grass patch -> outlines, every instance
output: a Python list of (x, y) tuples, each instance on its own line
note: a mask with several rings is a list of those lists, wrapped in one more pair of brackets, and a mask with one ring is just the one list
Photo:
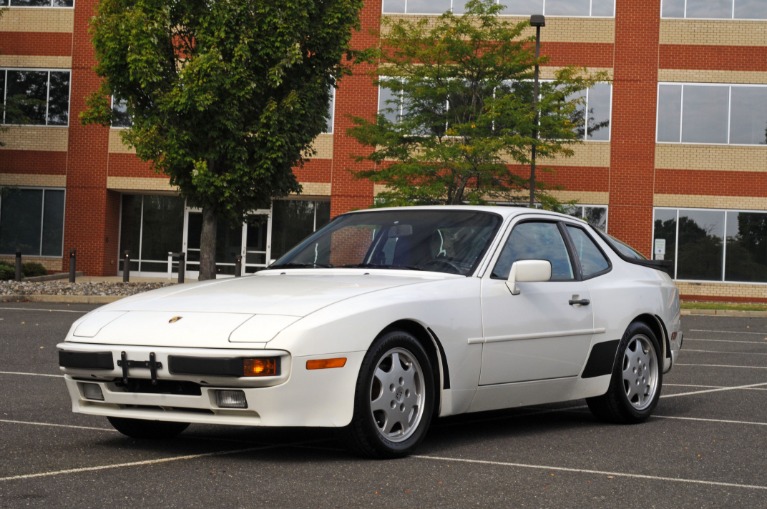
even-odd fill
[(681, 309), (696, 310), (721, 310), (744, 311), (767, 311), (767, 304), (755, 303), (738, 303), (699, 301), (685, 301), (681, 302)]

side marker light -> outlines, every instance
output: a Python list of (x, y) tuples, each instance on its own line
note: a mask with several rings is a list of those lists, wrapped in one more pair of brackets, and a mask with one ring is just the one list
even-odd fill
[(322, 359), (307, 360), (306, 365), (307, 370), (329, 369), (336, 368), (341, 368), (345, 366), (347, 358), (343, 357), (338, 358)]

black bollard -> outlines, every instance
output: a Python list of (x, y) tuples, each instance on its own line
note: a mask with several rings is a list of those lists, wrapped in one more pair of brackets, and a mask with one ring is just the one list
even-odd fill
[(21, 281), (23, 275), (22, 254), (20, 250), (17, 250), (15, 260), (15, 281)]
[(130, 251), (126, 250), (123, 257), (123, 282), (129, 282), (130, 278)]
[(235, 258), (235, 277), (239, 277), (243, 274), (241, 274), (242, 268), (242, 257), (243, 256), (239, 255)]
[(178, 284), (183, 284), (185, 279), (185, 252), (179, 252), (178, 254), (179, 260)]
[(74, 284), (76, 276), (76, 249), (72, 248), (70, 251), (69, 274), (69, 282)]

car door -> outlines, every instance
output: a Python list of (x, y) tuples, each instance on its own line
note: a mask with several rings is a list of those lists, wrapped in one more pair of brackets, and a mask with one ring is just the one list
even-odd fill
[[(594, 332), (593, 316), (587, 284), (580, 279), (578, 267), (573, 259), (563, 223), (544, 219), (520, 221), (514, 225), (489, 276), (483, 279), (482, 294), (483, 342), (482, 365), (479, 385), (487, 385), (578, 376), (584, 364)], [(506, 284), (512, 264), (517, 260), (548, 260), (552, 268), (551, 280), (540, 282), (516, 282), (519, 293), (514, 295)]]

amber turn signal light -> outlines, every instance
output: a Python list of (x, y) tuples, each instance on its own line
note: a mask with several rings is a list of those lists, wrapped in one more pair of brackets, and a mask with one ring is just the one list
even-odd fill
[(306, 365), (306, 369), (309, 370), (327, 369), (336, 368), (340, 368), (344, 367), (347, 360), (344, 356), (340, 358), (320, 359), (311, 360), (307, 360)]
[(273, 358), (261, 358), (243, 359), (243, 377), (253, 377), (276, 376), (278, 375), (279, 358), (275, 357)]

